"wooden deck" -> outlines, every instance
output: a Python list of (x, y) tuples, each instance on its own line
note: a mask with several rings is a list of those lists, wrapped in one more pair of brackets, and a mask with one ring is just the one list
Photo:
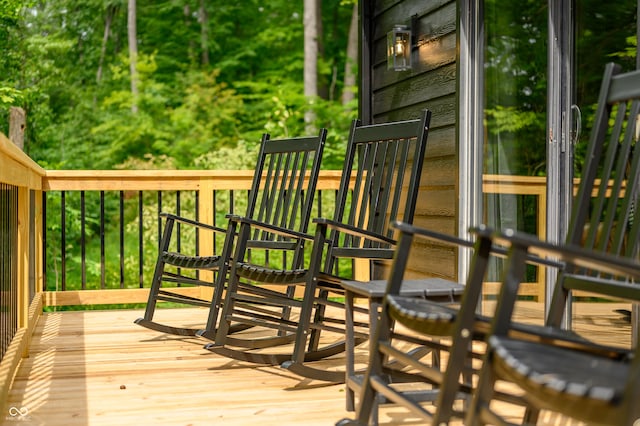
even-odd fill
[[(0, 418), (4, 425), (246, 425), (331, 425), (341, 418), (354, 415), (345, 410), (343, 386), (304, 380), (278, 367), (256, 367), (220, 357), (202, 349), (203, 341), (196, 338), (180, 338), (160, 334), (133, 324), (134, 319), (142, 315), (140, 311), (86, 311), (81, 312), (47, 313), (41, 317), (32, 341), (30, 357), (22, 361), (9, 396), (9, 413)], [(576, 306), (578, 327), (605, 341), (626, 345), (629, 341), (630, 325), (613, 310), (622, 306), (602, 303)], [(381, 424), (420, 424), (410, 415), (398, 407), (383, 409), (380, 420)], [(172, 309), (161, 311), (175, 323), (190, 323), (192, 318), (202, 318), (203, 313), (188, 309)], [(542, 304), (527, 302), (520, 310), (520, 317), (536, 322), (541, 316)]]

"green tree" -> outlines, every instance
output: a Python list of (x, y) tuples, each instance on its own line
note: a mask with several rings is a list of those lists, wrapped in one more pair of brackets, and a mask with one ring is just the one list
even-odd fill
[[(11, 0), (11, 13), (3, 12), (2, 31), (12, 50), (2, 60), (3, 79), (0, 83), (0, 107), (4, 113), (10, 105), (25, 107), (28, 119), (26, 149), (35, 160), (49, 168), (111, 168), (131, 157), (143, 158), (145, 154), (174, 156), (177, 167), (192, 167), (194, 159), (208, 151), (234, 145), (241, 140), (253, 140), (266, 130), (289, 136), (304, 132), (302, 110), (305, 106), (303, 92), (303, 42), (302, 3), (279, 0), (266, 3), (253, 0), (242, 2), (180, 0), (159, 3), (143, 0), (136, 1), (138, 100), (131, 94), (131, 73), (126, 71), (131, 64), (128, 48), (127, 0), (61, 0), (55, 3)], [(335, 106), (342, 93), (346, 56), (346, 37), (351, 19), (352, 5), (335, 0), (324, 0), (322, 4), (323, 47), (319, 59), (318, 80), (329, 89), (313, 107), (320, 112), (314, 126), (342, 126), (335, 131), (346, 133), (353, 111)], [(134, 118), (129, 111), (136, 105), (139, 110)]]

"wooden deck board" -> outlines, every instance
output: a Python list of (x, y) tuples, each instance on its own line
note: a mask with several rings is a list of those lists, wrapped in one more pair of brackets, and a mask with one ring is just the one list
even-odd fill
[[(345, 410), (343, 385), (332, 385), (300, 378), (278, 367), (258, 367), (220, 357), (201, 348), (206, 340), (169, 336), (137, 326), (132, 321), (141, 315), (140, 311), (87, 311), (80, 312), (49, 313), (42, 316), (34, 334), (29, 358), (23, 359), (9, 395), (8, 406), (29, 411), (24, 417), (5, 415), (0, 418), (4, 425), (211, 425), (331, 425), (341, 418), (354, 416)], [(590, 304), (576, 308), (577, 326), (609, 343), (629, 344), (630, 326), (614, 310), (621, 305), (603, 304)], [(393, 407), (382, 410), (380, 424), (420, 424), (401, 408)], [(173, 323), (188, 323), (203, 313), (192, 309), (163, 310), (162, 315), (172, 317)], [(532, 302), (519, 309), (521, 318), (536, 322), (541, 318), (542, 305)], [(598, 334), (594, 331), (599, 327), (604, 327)], [(339, 358), (332, 363), (339, 366)], [(366, 359), (362, 352), (359, 360)]]
[[(204, 340), (163, 335), (132, 323), (140, 315), (139, 311), (51, 313), (43, 315), (33, 336), (30, 358), (23, 359), (9, 396), (9, 406), (29, 410), (29, 414), (19, 424), (66, 425), (140, 425), (144, 424), (191, 425), (230, 424), (236, 425), (305, 424), (328, 424), (348, 414), (344, 409), (344, 386), (303, 380), (279, 367), (257, 367), (220, 357), (203, 349)], [(166, 310), (163, 315), (174, 316), (174, 321), (184, 322), (194, 313), (187, 309)], [(3, 424), (16, 424), (8, 415)]]

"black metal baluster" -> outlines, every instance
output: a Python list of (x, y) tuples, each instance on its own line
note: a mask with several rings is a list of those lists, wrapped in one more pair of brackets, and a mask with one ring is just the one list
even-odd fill
[(2, 314), (0, 317), (0, 360), (3, 357), (6, 351), (10, 337), (8, 322), (8, 316), (3, 313), (8, 311), (10, 303), (8, 299), (12, 297), (10, 285), (10, 276), (12, 268), (10, 252), (10, 248), (12, 244), (12, 239), (9, 221), (9, 215), (11, 207), (9, 193), (9, 186), (4, 184), (0, 183), (0, 231), (5, 238), (0, 239), (0, 263), (1, 267), (0, 272), (0, 292), (10, 297), (0, 299), (0, 307)]
[[(11, 302), (11, 313), (10, 318), (11, 324), (10, 337), (7, 343), (9, 345), (18, 329), (18, 273), (17, 268), (12, 268), (12, 272), (11, 289), (12, 293)], [(10, 248), (11, 252), (14, 257), (12, 264), (17, 266), (18, 262), (17, 244), (18, 220), (18, 194), (17, 187), (11, 186), (12, 201), (11, 203), (12, 207), (11, 211), (13, 214), (11, 226), (12, 230), (12, 235), (14, 239), (14, 244)]]
[(85, 213), (86, 215), (85, 206), (85, 191), (80, 191), (81, 211), (81, 242), (80, 240), (81, 248), (81, 288), (86, 291), (86, 226)]
[(162, 211), (162, 192), (158, 190), (157, 196), (157, 200), (158, 200), (157, 204), (158, 208), (157, 213), (158, 220), (157, 239), (158, 253), (160, 253), (161, 247), (161, 239), (163, 234), (162, 221), (162, 217), (161, 219), (160, 214)]
[(43, 217), (42, 222), (42, 260), (43, 258), (42, 267), (42, 274), (43, 280), (42, 287), (42, 291), (46, 291), (47, 285), (47, 254), (46, 256), (47, 251), (47, 193), (43, 191), (42, 194), (42, 213)]
[[(177, 252), (180, 253), (181, 251), (181, 223), (176, 221), (176, 236)], [(176, 214), (181, 217), (180, 191), (176, 191)], [(177, 267), (177, 274), (180, 275), (181, 273), (181, 268)], [(178, 283), (177, 287), (181, 287), (181, 283)]]
[(15, 259), (13, 253), (13, 248), (16, 244), (12, 221), (13, 202), (12, 197), (12, 189), (10, 185), (3, 185), (0, 187), (3, 204), (2, 206), (3, 214), (0, 218), (2, 221), (2, 232), (7, 238), (3, 240), (4, 244), (2, 248), (3, 255), (2, 264), (3, 272), (1, 276), (0, 290), (2, 294), (9, 296), (0, 300), (0, 308), (3, 312), (0, 316), (0, 331), (1, 335), (0, 348), (0, 356), (4, 356), (12, 338), (12, 330), (13, 300), (15, 296), (15, 290), (13, 284), (13, 278), (15, 267)]
[(66, 291), (66, 192), (62, 190), (61, 195), (61, 275), (61, 283), (62, 291)]
[(143, 249), (144, 247), (144, 238), (143, 232), (144, 228), (143, 213), (143, 191), (139, 191), (138, 196), (138, 210), (139, 232), (139, 288), (143, 288), (143, 277), (144, 255)]
[[(3, 268), (1, 278), (2, 282), (0, 288), (3, 294), (7, 294), (11, 299), (11, 280), (12, 262), (10, 250), (13, 243), (11, 233), (9, 216), (10, 218), (11, 204), (9, 194), (10, 189), (8, 185), (2, 184), (1, 188), (2, 194), (2, 215), (0, 218), (2, 225), (2, 234), (8, 236), (7, 241), (3, 240), (2, 255), (2, 262)], [(0, 324), (2, 336), (1, 345), (1, 355), (5, 355), (10, 337), (9, 323), (8, 316), (4, 315), (0, 315)], [(1, 309), (8, 312), (10, 303), (3, 299), (0, 303)]]
[[(338, 276), (340, 276), (339, 267), (339, 260), (335, 262), (335, 264), (334, 273)], [(336, 208), (337, 204), (338, 197), (339, 193), (338, 190), (335, 190), (334, 193), (334, 209)], [(338, 241), (334, 241), (333, 243), (338, 244)], [(342, 220), (342, 218), (337, 219), (340, 220)]]
[[(5, 262), (7, 262), (6, 255), (8, 248), (8, 242), (9, 238), (0, 238), (0, 294), (7, 294), (5, 288), (6, 272), (10, 269)], [(8, 207), (5, 201), (5, 184), (0, 183), (0, 235), (8, 236), (8, 232), (5, 228), (5, 214)], [(6, 330), (4, 320), (5, 322), (5, 316), (0, 314), (0, 361), (3, 357), (5, 352), (5, 338)], [(3, 297), (0, 301), (0, 311), (5, 312), (5, 300)]]
[(106, 283), (106, 267), (105, 260), (106, 262), (105, 249), (105, 195), (104, 191), (100, 191), (100, 253), (101, 275), (101, 279), (100, 283), (101, 289), (105, 289)]
[[(195, 220), (199, 222), (199, 189), (195, 193)], [(195, 230), (195, 253), (197, 257), (199, 254), (199, 239), (200, 235), (198, 226)], [(198, 268), (195, 271), (196, 280), (200, 278), (200, 274)], [(215, 246), (215, 233), (213, 233), (214, 237), (214, 248)], [(214, 225), (215, 223), (215, 210), (214, 212)], [(214, 201), (215, 199), (215, 191), (214, 193)], [(214, 204), (215, 207), (215, 201)]]
[(14, 284), (14, 280), (16, 261), (13, 248), (16, 246), (16, 242), (15, 228), (13, 224), (14, 208), (13, 191), (11, 185), (6, 185), (5, 190), (7, 203), (7, 216), (6, 233), (9, 237), (6, 249), (8, 258), (7, 260), (8, 270), (6, 275), (6, 279), (3, 290), (9, 295), (8, 301), (5, 302), (5, 308), (8, 314), (4, 315), (4, 323), (3, 355), (7, 351), (13, 336), (12, 327), (13, 305), (13, 301), (17, 296)]
[(29, 305), (32, 302), (36, 291), (35, 284), (36, 286), (36, 273), (35, 269), (37, 256), (35, 251), (36, 245), (35, 233), (36, 215), (35, 207), (36, 201), (36, 191), (31, 189), (29, 191), (29, 246), (28, 253), (29, 263), (28, 267), (29, 297)]
[(120, 238), (120, 288), (124, 288), (124, 191), (120, 191), (120, 199), (119, 208), (120, 212), (119, 219), (120, 224), (119, 228)]
[[(9, 235), (5, 227), (6, 218), (5, 217), (8, 207), (5, 201), (5, 192), (6, 194), (5, 184), (0, 183), (0, 235), (7, 236), (7, 238), (0, 239), (0, 290), (1, 294), (8, 294), (6, 288), (6, 276), (7, 272), (10, 268), (7, 264), (7, 259), (6, 255), (9, 247)], [(5, 315), (0, 315), (0, 361), (3, 357), (5, 352), (5, 343), (7, 331), (5, 324)], [(3, 313), (6, 310), (5, 305), (5, 297), (0, 300), (0, 309)]]

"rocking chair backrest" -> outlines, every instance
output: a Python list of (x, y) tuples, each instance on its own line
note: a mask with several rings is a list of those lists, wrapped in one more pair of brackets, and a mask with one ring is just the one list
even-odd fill
[(412, 224), (415, 211), (431, 115), (431, 111), (425, 110), (421, 115), (420, 119), (372, 125), (361, 125), (360, 121), (354, 120), (351, 128), (336, 206), (334, 221), (347, 225), (381, 238), (381, 242), (349, 236), (334, 230), (330, 236), (333, 246), (324, 269), (331, 272), (335, 256), (342, 257), (391, 259), (393, 255), (393, 231), (389, 224), (397, 219)]
[[(640, 110), (640, 71), (622, 74), (618, 65), (611, 63), (606, 67), (602, 82), (594, 124), (585, 158), (585, 164), (580, 177), (580, 184), (573, 204), (572, 216), (566, 243), (581, 246), (594, 250), (631, 258), (637, 257), (639, 252), (640, 222), (633, 214), (638, 205), (638, 197), (640, 190), (640, 151), (638, 147)], [(557, 323), (567, 297), (567, 288), (572, 285), (573, 280), (567, 280), (565, 276), (580, 272), (570, 268), (562, 272), (555, 290), (549, 320)]]
[[(321, 129), (318, 137), (305, 137), (277, 140), (269, 140), (269, 135), (264, 135), (250, 192), (246, 217), (271, 225), (306, 233), (310, 221), (311, 211), (327, 132), (326, 129)], [(264, 231), (255, 230), (248, 244), (249, 248), (274, 249), (293, 249), (296, 243), (282, 240)], [(302, 254), (298, 249), (292, 261), (297, 265), (302, 261)]]

